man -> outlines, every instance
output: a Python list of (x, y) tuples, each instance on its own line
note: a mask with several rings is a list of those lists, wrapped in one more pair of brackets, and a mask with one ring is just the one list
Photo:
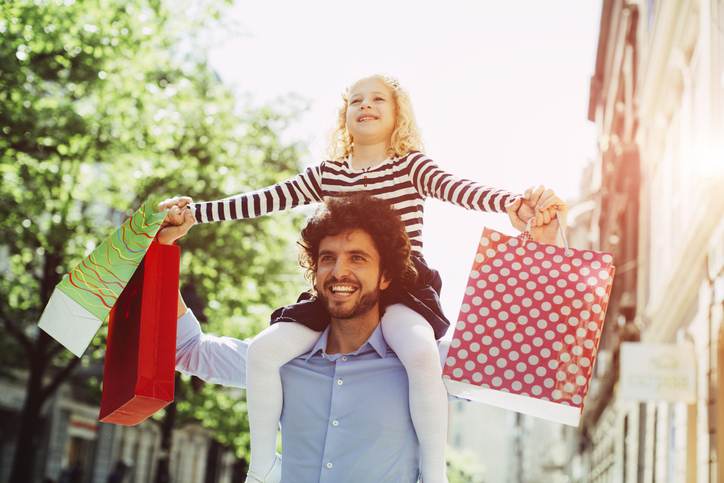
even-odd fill
[[(284, 397), (281, 421), (284, 456), (282, 466), (283, 482), (413, 483), (419, 480), (418, 442), (409, 412), (408, 381), (404, 367), (385, 343), (380, 326), (380, 296), (391, 284), (404, 282), (410, 273), (409, 242), (402, 222), (383, 200), (362, 196), (329, 200), (322, 211), (310, 220), (302, 233), (303, 259), (312, 277), (317, 294), (331, 315), (331, 323), (321, 334), (312, 351), (287, 363), (280, 371)], [(203, 334), (193, 314), (179, 296), (177, 351), (177, 369), (208, 381), (236, 387), (245, 387), (246, 341)], [(187, 209), (183, 225), (167, 227), (158, 234), (161, 243), (171, 243), (187, 232), (194, 221)], [(555, 238), (556, 221), (539, 229), (534, 235), (540, 242)]]

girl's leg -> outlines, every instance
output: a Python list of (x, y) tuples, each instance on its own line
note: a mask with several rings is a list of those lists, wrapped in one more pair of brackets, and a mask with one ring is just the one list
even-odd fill
[(247, 408), (249, 419), (251, 442), (251, 460), (248, 473), (255, 478), (249, 481), (262, 481), (273, 467), (275, 456), (278, 426), (282, 410), (283, 396), (279, 369), (290, 360), (310, 350), (318, 339), (319, 333), (299, 323), (287, 322), (278, 322), (268, 327), (254, 338), (248, 347), (246, 368), (247, 394)]
[(445, 450), (447, 441), (448, 407), (447, 393), (442, 380), (442, 371), (439, 352), (432, 328), (426, 319), (410, 308), (401, 304), (394, 304), (387, 308), (381, 322), (383, 333), (387, 342), (398, 356), (407, 371), (409, 383), (409, 401), (411, 416), (420, 444), (422, 479), (423, 483), (439, 483), (447, 481), (446, 472)]

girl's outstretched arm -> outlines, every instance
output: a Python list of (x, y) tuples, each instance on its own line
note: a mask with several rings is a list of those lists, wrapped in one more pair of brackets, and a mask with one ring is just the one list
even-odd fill
[(198, 223), (254, 218), (264, 215), (293, 208), (298, 206), (322, 201), (321, 176), (321, 165), (309, 168), (292, 178), (274, 185), (247, 193), (243, 193), (220, 200), (203, 202), (197, 202), (193, 204), (193, 214)]
[(531, 188), (522, 195), (484, 185), (470, 180), (459, 178), (443, 170), (429, 158), (421, 153), (415, 153), (411, 155), (410, 168), (410, 178), (416, 190), (424, 196), (436, 198), (469, 209), (480, 211), (508, 213), (512, 224), (515, 228), (521, 231), (525, 229), (525, 223), (529, 218), (535, 217), (533, 226), (549, 224), (558, 206), (564, 204), (555, 194), (552, 190), (546, 190), (542, 186), (535, 190)]
[(440, 200), (449, 202), (465, 208), (480, 211), (505, 213), (508, 206), (513, 204), (521, 195), (484, 185), (470, 180), (459, 178), (443, 170), (433, 161), (422, 153), (412, 153), (410, 157), (410, 177), (414, 187), (423, 196), (436, 198)]

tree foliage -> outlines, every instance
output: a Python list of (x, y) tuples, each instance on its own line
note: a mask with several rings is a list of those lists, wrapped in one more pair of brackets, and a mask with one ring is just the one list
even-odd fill
[[(9, 337), (0, 337), (0, 366), (7, 376), (10, 369), (25, 369), (29, 375), (25, 411), (36, 412), (79, 362), (35, 327), (55, 284), (118, 225), (126, 215), (148, 198), (185, 194), (197, 200), (212, 199), (267, 185), (298, 173), (303, 146), (282, 141), (279, 136), (303, 107), (293, 100), (260, 108), (244, 108), (211, 68), (202, 49), (193, 48), (210, 28), (219, 28), (226, 1), (166, 2), (150, 0), (12, 1), (0, 3), (0, 193), (0, 322)], [(244, 337), (256, 332), (265, 324), (272, 307), (290, 302), (303, 286), (294, 248), (300, 217), (284, 214), (252, 220), (197, 226), (182, 243), (182, 285), (193, 287), (209, 331)], [(241, 395), (210, 387), (193, 394), (193, 408), (181, 405), (182, 418), (199, 417), (205, 426), (219, 433), (223, 441), (241, 448), (247, 440), (228, 436), (245, 428)], [(102, 332), (81, 360), (88, 367), (102, 360), (105, 337)], [(185, 6), (194, 9), (194, 15), (182, 15)], [(234, 61), (243, 62), (243, 52)]]

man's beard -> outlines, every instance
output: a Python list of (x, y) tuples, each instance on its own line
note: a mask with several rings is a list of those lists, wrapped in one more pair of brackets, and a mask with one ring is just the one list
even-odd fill
[(328, 299), (325, 295), (324, 291), (317, 290), (317, 296), (324, 304), (331, 318), (338, 319), (351, 319), (367, 313), (378, 304), (379, 300), (380, 292), (378, 283), (374, 290), (361, 295), (353, 306), (349, 307), (338, 305)]

